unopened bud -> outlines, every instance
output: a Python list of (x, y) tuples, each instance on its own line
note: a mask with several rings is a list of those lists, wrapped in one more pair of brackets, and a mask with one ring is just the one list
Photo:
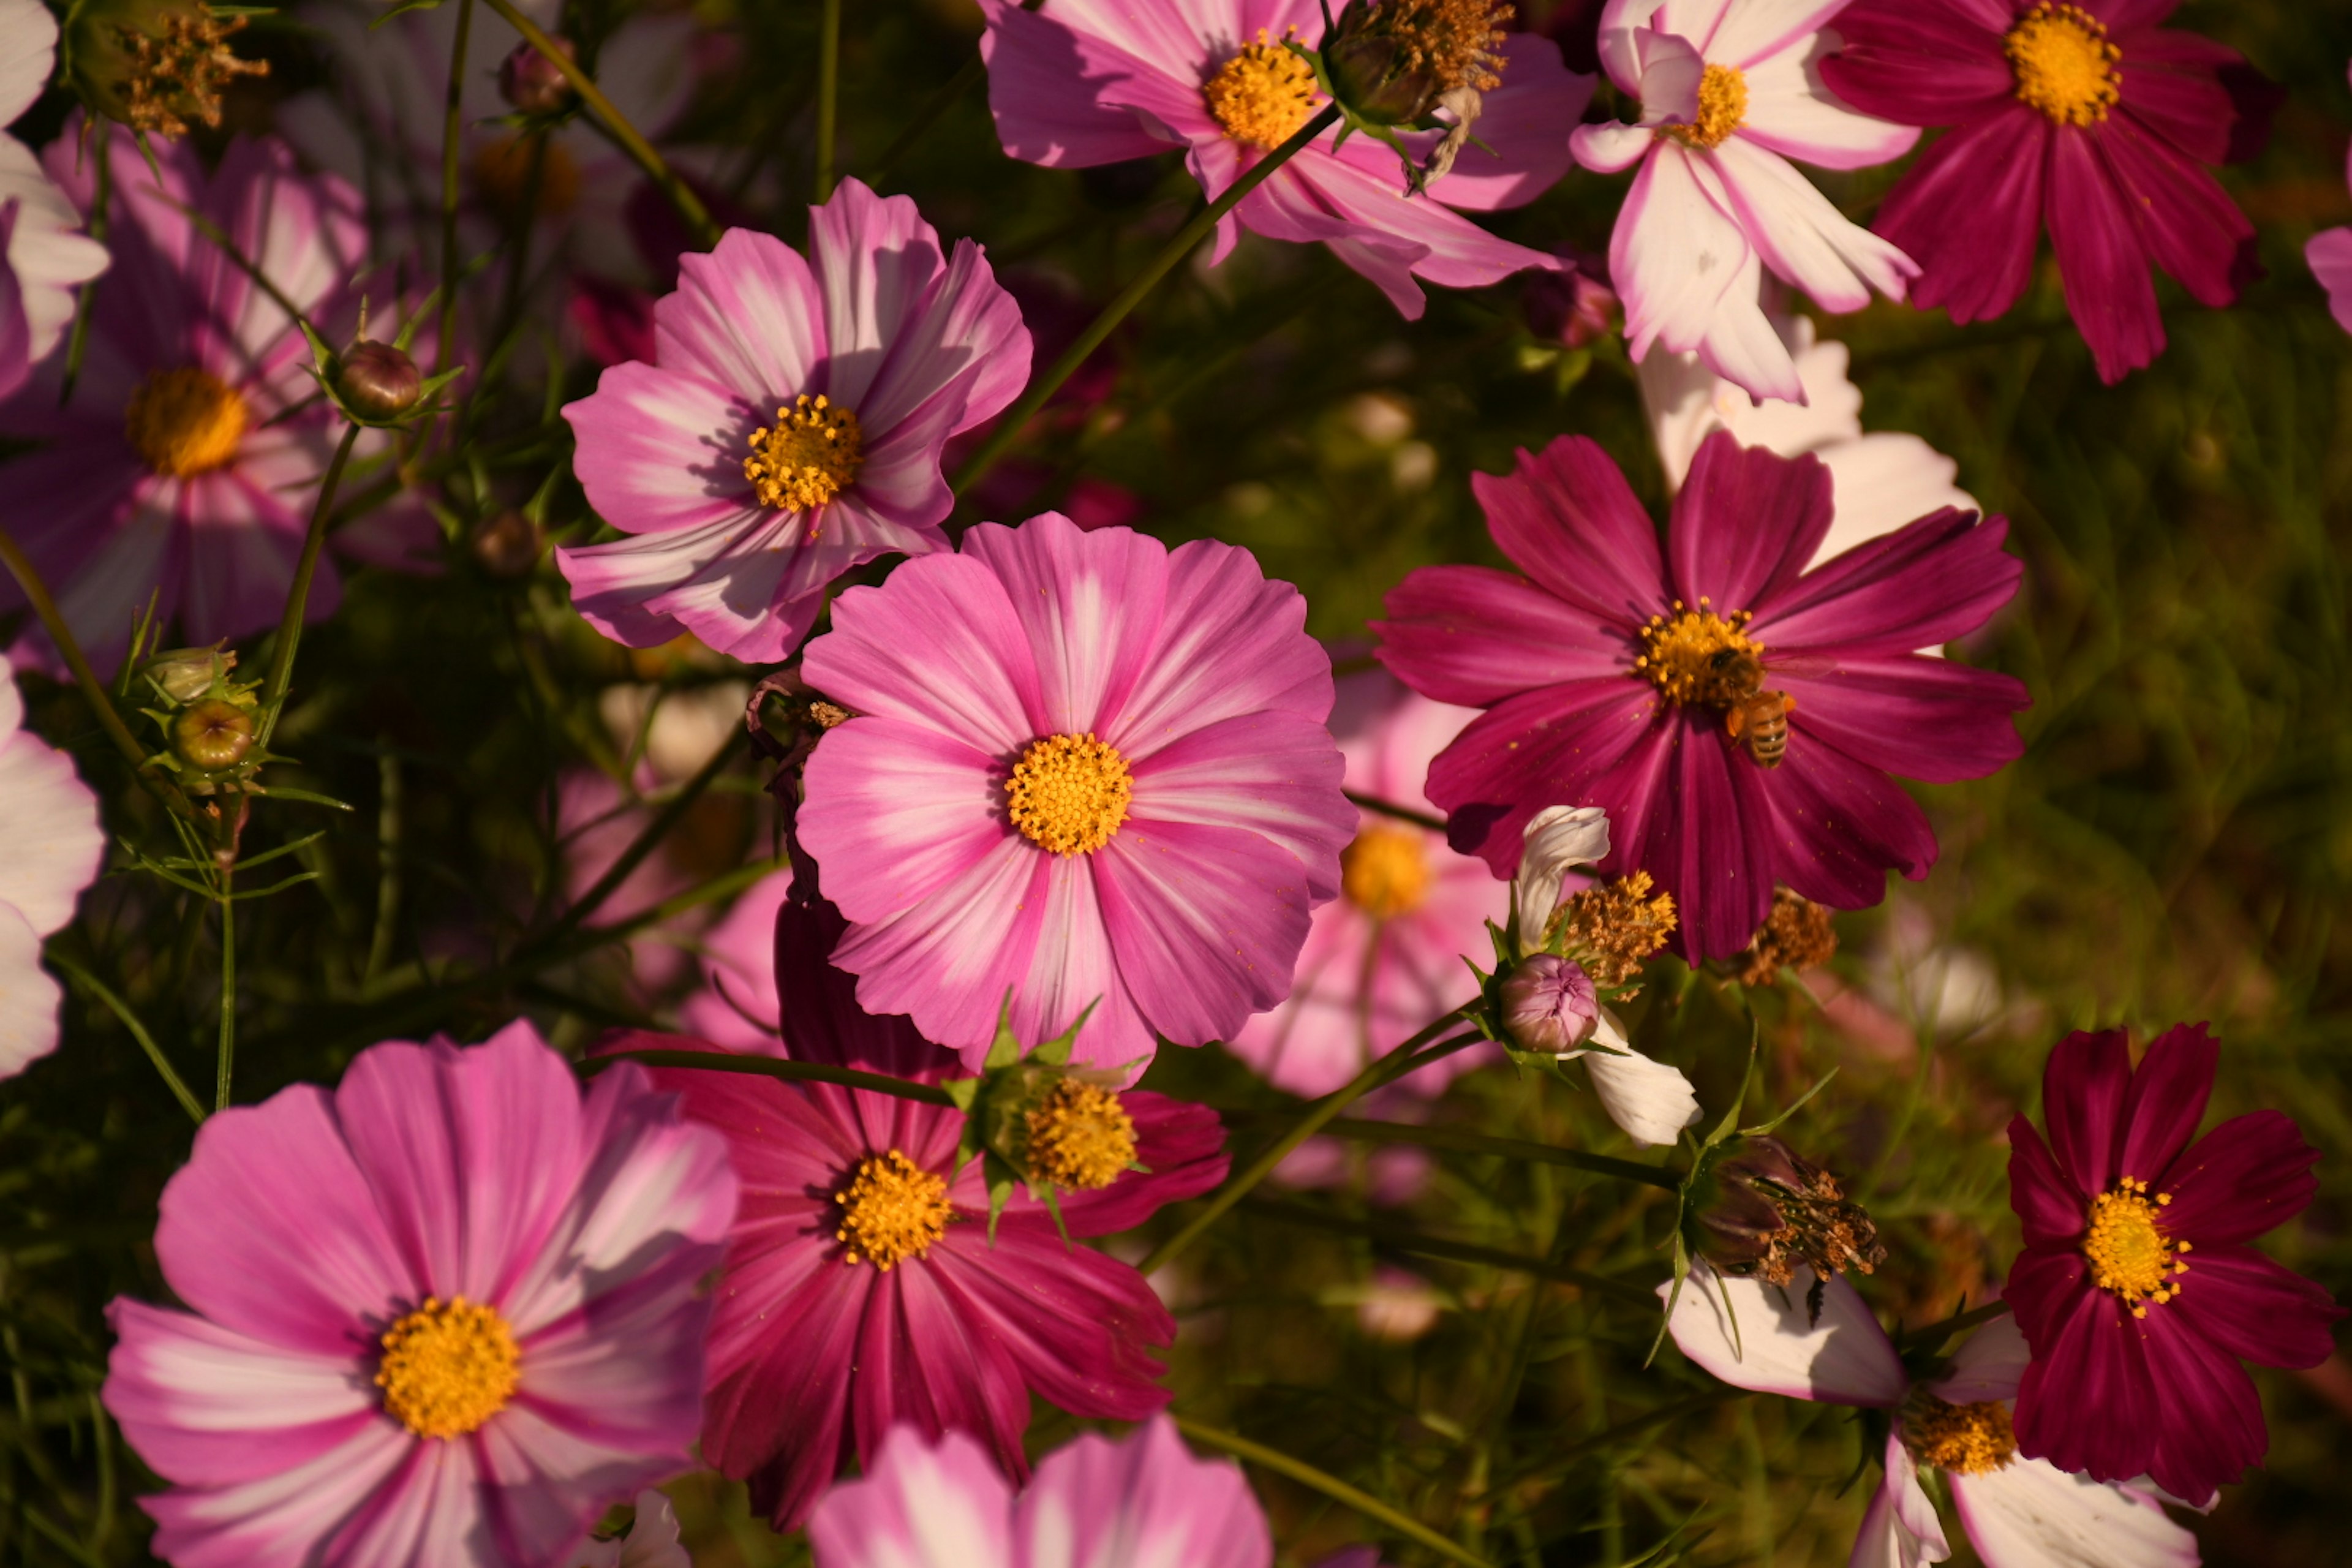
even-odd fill
[(1531, 332), (1572, 349), (1582, 348), (1616, 333), (1622, 316), (1622, 304), (1608, 281), (1605, 260), (1570, 253), (1569, 268), (1558, 272), (1534, 272), (1521, 298)]
[(228, 701), (215, 699), (200, 702), (185, 710), (173, 721), (173, 730), (175, 750), (184, 761), (204, 773), (217, 773), (235, 766), (249, 753), (256, 735), (253, 713)]
[[(558, 66), (528, 40), (520, 44), (504, 59), (498, 73), (499, 88), (505, 101), (522, 112), (535, 114), (551, 113), (570, 105), (576, 93)], [(570, 40), (558, 37), (552, 40), (568, 61), (576, 56)]]
[(539, 525), (520, 510), (509, 509), (495, 514), (477, 526), (471, 539), (471, 548), (478, 562), (491, 575), (507, 578), (520, 577), (530, 572), (539, 561), (544, 541)]
[(363, 340), (342, 356), (335, 387), (345, 405), (362, 419), (383, 420), (394, 418), (415, 406), (422, 394), (423, 375), (410, 355), (390, 343)]
[(171, 650), (155, 655), (142, 666), (142, 671), (174, 703), (188, 704), (212, 688), (215, 679), (234, 669), (238, 659), (235, 651), (214, 647), (196, 647)]
[(1580, 965), (1551, 954), (1538, 952), (1520, 963), (1504, 982), (1500, 993), (1504, 1026), (1514, 1041), (1525, 1050), (1558, 1055), (1580, 1048), (1591, 1039), (1598, 1024), (1599, 1006), (1592, 980)]

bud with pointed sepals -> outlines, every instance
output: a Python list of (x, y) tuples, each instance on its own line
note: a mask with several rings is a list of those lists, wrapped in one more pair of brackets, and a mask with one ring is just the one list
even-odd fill
[(1522, 962), (1503, 981), (1500, 995), (1504, 1029), (1521, 1049), (1557, 1056), (1578, 1048), (1591, 1039), (1599, 1022), (1600, 1006), (1591, 979), (1579, 964), (1549, 953), (1537, 953)]
[[(519, 43), (501, 63), (498, 75), (499, 90), (506, 102), (526, 114), (550, 114), (567, 107), (576, 99), (575, 91), (558, 66), (529, 41)], [(576, 58), (575, 49), (568, 39), (558, 37), (552, 40), (567, 59)]]
[(424, 376), (411, 355), (391, 343), (363, 340), (341, 355), (335, 377), (335, 391), (345, 408), (360, 419), (375, 423), (394, 419), (415, 408), (423, 394)]
[(172, 726), (174, 752), (189, 766), (207, 775), (235, 768), (252, 750), (256, 733), (255, 716), (249, 709), (222, 699), (207, 699), (189, 706), (178, 714)]
[(169, 650), (153, 655), (141, 666), (141, 672), (165, 697), (176, 704), (188, 704), (204, 696), (216, 694), (215, 689), (237, 666), (237, 654), (217, 644), (208, 647), (195, 647)]
[(1061, 1222), (1057, 1193), (1105, 1188), (1128, 1170), (1138, 1170), (1136, 1126), (1120, 1101), (1116, 1087), (1128, 1076), (1125, 1068), (1099, 1069), (1068, 1066), (1076, 1034), (1085, 1026), (1091, 1005), (1066, 1033), (1026, 1051), (1009, 1027), (1011, 999), (1008, 993), (993, 1040), (979, 1078), (949, 1080), (944, 1086), (967, 1115), (958, 1162), (981, 1157), (991, 1198), (991, 1228), (1018, 1181)]

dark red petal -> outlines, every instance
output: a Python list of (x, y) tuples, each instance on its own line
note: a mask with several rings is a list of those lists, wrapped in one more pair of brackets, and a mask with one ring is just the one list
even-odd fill
[(1601, 620), (1516, 574), (1481, 566), (1446, 565), (1417, 568), (1389, 594), (1384, 604), (1391, 619), (1372, 625), (1381, 640), (1377, 658), (1409, 686), (1437, 701), (1479, 707), (1492, 706), (1515, 694), (1568, 680), (1630, 673), (1638, 641), (1629, 631)]
[(2119, 1174), (2123, 1107), (2132, 1075), (2126, 1034), (2115, 1031), (2073, 1033), (2053, 1048), (2044, 1074), (2044, 1119), (2057, 1162), (2077, 1190), (2093, 1195), (2109, 1189)]
[(2179, 0), (2080, 0), (2084, 10), (2101, 22), (2111, 34), (2158, 26), (2178, 6)]
[(1535, 456), (1520, 450), (1513, 475), (1473, 474), (1472, 488), (1486, 515), (1494, 540), (1506, 556), (1548, 591), (1594, 616), (1632, 629), (1664, 607), (1666, 579), (1654, 524), (1616, 465), (1596, 443), (1584, 437), (1561, 437)]
[(1821, 737), (1867, 766), (1891, 774), (1937, 783), (1986, 776), (2020, 756), (2023, 744), (2010, 713), (2031, 703), (2025, 686), (2010, 677), (1916, 654), (1847, 656), (1840, 652), (1832, 667), (1818, 675), (1800, 676), (1773, 667), (1768, 655), (1768, 685), (1787, 691), (1798, 703), (1791, 719), (1807, 735)]
[(1753, 634), (1768, 647), (1768, 664), (1801, 651), (1900, 655), (1943, 643), (1977, 628), (2012, 596), (2022, 574), (2021, 562), (2004, 552), (2007, 521), (1998, 517), (1979, 522), (1975, 514), (1946, 508), (1844, 552), (1757, 605)]
[[(1771, 811), (1769, 837), (1771, 873), (1804, 897), (1838, 909), (1873, 907), (1884, 898), (1886, 870), (1898, 869), (1914, 880), (1925, 876), (1937, 855), (1933, 831), (1920, 807), (1898, 784), (1798, 724), (1802, 710), (1791, 718), (1791, 738), (1781, 765), (1763, 781)], [(1757, 773), (1746, 756), (1734, 757), (1737, 771)]]
[(2231, 1119), (2214, 1128), (2150, 1180), (2152, 1189), (2170, 1195), (2160, 1223), (2167, 1233), (2200, 1247), (2250, 1240), (2293, 1218), (2310, 1203), (2317, 1185), (2311, 1169), (2320, 1157), (2290, 1118), (2272, 1109)]
[(2068, 307), (2105, 382), (2111, 384), (2150, 363), (2166, 342), (2146, 253), (2133, 215), (2083, 128), (2062, 127), (2052, 136), (2044, 212), (2055, 247)]
[(948, 1431), (962, 1431), (991, 1447), (999, 1464), (1017, 1481), (1026, 1479), (1026, 1463), (1022, 1440), (1030, 1415), (1029, 1392), (1000, 1327), (972, 1309), (954, 1285), (954, 1247), (943, 1240), (925, 1258), (900, 1261), (874, 1290), (857, 1344), (850, 1393), (855, 1446), (861, 1466), (868, 1463), (893, 1426), (912, 1425), (935, 1440)]
[(2189, 1272), (2177, 1278), (2184, 1289), (2165, 1310), (2182, 1315), (2204, 1338), (2223, 1352), (2269, 1365), (2299, 1369), (2315, 1366), (2334, 1352), (2333, 1324), (2346, 1314), (2325, 1289), (2247, 1246), (2197, 1247), (2184, 1258)]
[(1150, 1351), (1172, 1343), (1176, 1324), (1137, 1269), (1089, 1248), (1066, 1247), (1048, 1224), (1002, 1226), (993, 1246), (982, 1235), (954, 1237), (933, 1250), (961, 1316), (978, 1334), (1003, 1346), (1027, 1388), (1071, 1414), (1092, 1419), (1140, 1420), (1165, 1405), (1171, 1394), (1159, 1381), (1165, 1370)]
[(1863, 112), (1900, 123), (1930, 126), (1958, 123), (1990, 113), (2013, 98), (2014, 76), (2001, 48), (2007, 13), (2000, 6), (1966, 6), (1928, 0), (1866, 0), (1838, 14), (1832, 26), (1843, 43), (1838, 52), (1822, 62), (1822, 79), (1842, 100)]
[(2203, 304), (2218, 308), (2233, 302), (2240, 283), (2260, 274), (2253, 258), (2254, 229), (2225, 191), (2203, 169), (2160, 139), (2147, 133), (2127, 115), (2117, 115), (2098, 129), (2092, 142), (2135, 225), (2145, 253)]
[(1607, 809), (1619, 847), (1633, 842), (1627, 823), (1647, 814), (1650, 804), (1640, 769), (1622, 777), (1620, 764), (1628, 755), (1666, 750), (1668, 732), (1679, 721), (1646, 682), (1615, 678), (1564, 683), (1507, 699), (1471, 723), (1431, 764), (1426, 785), (1428, 799), (1449, 814), (1448, 840), (1459, 853), (1482, 857), (1498, 879), (1512, 876), (1521, 857), (1525, 825), (1551, 804), (1598, 805)]
[[(827, 1263), (805, 1287), (766, 1306), (761, 1354), (713, 1383), (707, 1393), (702, 1451), (705, 1460), (726, 1476), (749, 1480), (752, 1507), (783, 1530), (796, 1527), (838, 1473), (845, 1457), (850, 1383), (856, 1365), (856, 1343), (868, 1293), (877, 1274)], [(731, 1286), (723, 1281), (719, 1289), (722, 1305)], [(731, 1257), (727, 1279), (733, 1280), (738, 1271)]]
[(1668, 534), (1671, 576), (1676, 595), (1693, 606), (1708, 598), (1718, 615), (1743, 608), (1755, 611), (1796, 583), (1826, 538), (1832, 516), (1832, 482), (1827, 468), (1809, 454), (1788, 459), (1764, 447), (1742, 447), (1727, 430), (1717, 430), (1702, 442), (1676, 499)]
[[(2134, 39), (2119, 63), (2120, 108), (2189, 157), (2208, 165), (2251, 155), (2267, 135), (2269, 118), (2261, 94), (2249, 93), (2244, 104), (2228, 83), (2248, 78), (2262, 81), (2236, 51), (2213, 40), (2181, 31), (2160, 31)], [(2237, 144), (2252, 136), (2255, 147), (2240, 151)]]
[(2108, 1292), (2091, 1289), (2076, 1291), (2066, 1302), (2053, 1334), (2035, 1342), (2035, 1353), (2021, 1380), (2013, 1415), (2019, 1451), (2029, 1458), (2047, 1459), (2063, 1471), (2084, 1471), (2100, 1480), (2125, 1480), (2146, 1472), (2155, 1449), (2162, 1398), (2147, 1362), (2143, 1325)]
[(2220, 1486), (2239, 1480), (2247, 1468), (2260, 1463), (2268, 1444), (2258, 1393), (2242, 1365), (2203, 1337), (2168, 1304), (2151, 1308), (2146, 1320), (2147, 1361), (2162, 1405), (2155, 1449), (2147, 1468), (2158, 1486), (2177, 1498), (2207, 1498)]
[(2194, 1136), (2209, 1099), (2218, 1062), (2219, 1045), (2203, 1024), (2176, 1026), (2153, 1040), (2133, 1075), (2124, 1105), (2125, 1139), (2118, 1157), (2120, 1174), (2153, 1183)]
[(1958, 127), (1929, 146), (1889, 194), (1873, 227), (1911, 257), (1923, 270), (1909, 287), (1909, 300), (1922, 309), (1943, 308), (1960, 323), (1997, 318), (2013, 305), (2031, 279), (2042, 218), (2050, 121), (2039, 112), (2018, 103), (1988, 119)]
[(869, 1015), (856, 1003), (856, 976), (832, 964), (829, 957), (848, 924), (830, 900), (802, 898), (801, 889), (814, 887), (814, 879), (803, 874), (778, 910), (774, 948), (782, 1046), (782, 1053), (796, 1059), (841, 1066), (926, 1082), (939, 1079), (959, 1067), (956, 1054), (922, 1037), (908, 1016)]
[(2021, 1221), (2027, 1246), (2043, 1243), (2075, 1244), (2084, 1234), (2091, 1194), (2081, 1192), (2066, 1180), (2040, 1134), (2027, 1117), (2017, 1115), (2009, 1125), (2011, 1203)]
[[(1664, 786), (1652, 796), (1652, 810), (1640, 823), (1637, 839), (1629, 815), (1626, 837), (1614, 843), (1605, 873), (1637, 868), (1648, 871), (1675, 900), (1678, 921), (1675, 948), (1694, 963), (1746, 949), (1771, 907), (1774, 866), (1762, 770), (1726, 744), (1715, 722), (1684, 720), (1673, 724)], [(1621, 819), (1612, 808), (1612, 831)]]
[(2059, 1340), (2061, 1327), (2079, 1307), (2077, 1296), (2096, 1291), (2087, 1278), (2087, 1266), (2078, 1248), (2071, 1245), (2047, 1246), (2030, 1244), (2015, 1261), (2001, 1291), (2021, 1331), (2036, 1356), (2050, 1354)]

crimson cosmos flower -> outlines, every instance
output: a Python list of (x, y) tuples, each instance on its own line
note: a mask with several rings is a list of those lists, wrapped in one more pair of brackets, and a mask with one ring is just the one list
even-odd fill
[(2010, 1125), (2011, 1199), (2027, 1242), (2004, 1292), (2033, 1354), (2018, 1392), (2014, 1425), (2020, 1453), (2112, 1482), (2147, 1475), (2172, 1496), (2200, 1502), (2263, 1457), (2268, 1441), (2256, 1390), (2240, 1358), (2282, 1367), (2312, 1367), (2331, 1353), (2331, 1323), (2343, 1314), (2325, 1290), (2246, 1245), (2297, 1215), (2314, 1197), (2316, 1153), (2287, 1116), (2269, 1109), (2231, 1119), (2191, 1143), (2214, 1079), (2219, 1044), (2202, 1024), (2176, 1026), (2156, 1038), (2135, 1071), (2123, 1031), (2072, 1034), (2055, 1047), (2044, 1071), (2048, 1145), (2023, 1115)]
[(1890, 192), (1874, 226), (1923, 268), (1909, 288), (1914, 305), (1947, 308), (1955, 322), (1992, 319), (2010, 309), (2029, 282), (2040, 228), (2048, 223), (2071, 312), (2106, 383), (2150, 363), (2166, 342), (2148, 266), (2161, 267), (2204, 305), (2225, 307), (2255, 274), (2252, 226), (2202, 165), (2248, 159), (2262, 148), (2279, 94), (2232, 50), (2197, 35), (2158, 28), (2177, 0), (1864, 0), (1839, 14), (1833, 25), (1844, 47), (1820, 68), (1831, 89), (1862, 112), (1915, 126), (1951, 126)]
[[(1613, 847), (1600, 875), (1646, 871), (1675, 899), (1678, 948), (1693, 961), (1744, 949), (1769, 910), (1776, 881), (1832, 908), (1867, 908), (1883, 899), (1887, 868), (1924, 878), (1937, 851), (1927, 817), (1888, 774), (1941, 783), (1986, 775), (2019, 755), (2021, 744), (2009, 714), (2028, 701), (2017, 680), (1916, 652), (1972, 631), (2012, 595), (2022, 567), (2001, 550), (2006, 521), (1945, 508), (1808, 569), (1832, 522), (1831, 472), (1811, 455), (1786, 458), (1718, 431), (1701, 446), (1675, 503), (1666, 547), (1613, 462), (1589, 438), (1564, 437), (1507, 475), (1473, 477), (1496, 543), (1527, 577), (1475, 565), (1422, 567), (1388, 596), (1379, 658), (1425, 697), (1486, 710), (1431, 764), (1426, 796), (1449, 815), (1449, 840), (1506, 879), (1517, 868), (1527, 823), (1549, 805), (1597, 805), (1608, 812)], [(1745, 662), (1760, 689), (1794, 698), (1785, 753), (1768, 768), (1727, 732)]]

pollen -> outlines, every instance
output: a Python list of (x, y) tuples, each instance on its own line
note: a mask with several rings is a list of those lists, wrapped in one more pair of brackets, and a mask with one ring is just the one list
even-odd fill
[(1744, 635), (1752, 613), (1740, 609), (1725, 617), (1715, 613), (1704, 596), (1695, 610), (1676, 599), (1670, 616), (1654, 616), (1640, 632), (1643, 650), (1633, 662), (1634, 674), (1649, 680), (1672, 702), (1727, 709), (1761, 686), (1763, 645)]
[(1055, 734), (1033, 742), (1014, 765), (1006, 784), (1007, 817), (1019, 831), (1040, 847), (1059, 855), (1094, 852), (1108, 842), (1125, 821), (1133, 791), (1127, 762), (1118, 750), (1088, 734)]
[(814, 510), (831, 500), (853, 482), (864, 460), (861, 428), (855, 413), (823, 395), (803, 395), (776, 411), (776, 425), (754, 430), (749, 441), (753, 455), (744, 459), (743, 470), (762, 504), (781, 510)]
[(126, 436), (150, 470), (163, 477), (187, 479), (219, 468), (234, 459), (249, 422), (249, 409), (240, 395), (221, 379), (200, 368), (185, 367), (151, 374), (133, 393), (125, 409)]
[(1269, 42), (1265, 28), (1258, 29), (1255, 40), (1223, 63), (1201, 89), (1210, 113), (1232, 139), (1266, 150), (1281, 145), (1313, 116), (1317, 98), (1313, 68), (1302, 57), (1286, 47), (1297, 29), (1288, 30), (1282, 44)]
[(2119, 48), (2109, 41), (2105, 26), (2074, 4), (2038, 4), (2005, 36), (2003, 47), (2016, 80), (2015, 96), (2058, 123), (2083, 126), (2105, 120), (2119, 98)]
[(456, 1296), (446, 1302), (429, 1296), (421, 1307), (394, 1322), (381, 1337), (382, 1359), (374, 1377), (385, 1411), (420, 1438), (448, 1439), (475, 1432), (505, 1407), (519, 1384), (520, 1354), (509, 1326), (495, 1309)]
[(1835, 954), (1838, 945), (1831, 910), (1783, 887), (1775, 889), (1772, 909), (1747, 951), (1741, 983), (1751, 987), (1771, 984), (1784, 967), (1804, 972), (1820, 966)]
[(1609, 987), (1622, 985), (1641, 973), (1643, 961), (1663, 948), (1678, 922), (1671, 893), (1652, 894), (1653, 878), (1645, 871), (1636, 871), (1612, 883), (1579, 892), (1563, 901), (1554, 920), (1554, 932), (1565, 932), (1567, 947), (1597, 984)]
[(1385, 921), (1408, 913), (1420, 907), (1427, 896), (1431, 875), (1422, 836), (1413, 830), (1377, 824), (1365, 827), (1341, 853), (1342, 891), (1349, 903), (1374, 920)]
[(1923, 1393), (1915, 1395), (1904, 1412), (1903, 1435), (1906, 1447), (1916, 1460), (1958, 1475), (1979, 1475), (2005, 1468), (2015, 1455), (2017, 1446), (2009, 1412), (2002, 1402), (1993, 1401), (1955, 1405)]
[(231, 52), (226, 40), (247, 25), (244, 15), (219, 19), (200, 12), (194, 15), (167, 14), (160, 16), (154, 34), (131, 26), (117, 28), (127, 65), (123, 82), (124, 121), (135, 130), (176, 137), (186, 135), (190, 116), (212, 129), (222, 121), (222, 94), (236, 78), (267, 76), (268, 61), (245, 59)]
[(1719, 144), (1743, 125), (1749, 100), (1743, 72), (1735, 67), (1709, 63), (1704, 69), (1698, 92), (1696, 116), (1689, 123), (1663, 126), (1660, 132), (1689, 147), (1710, 150)]
[(1033, 1183), (1078, 1190), (1095, 1190), (1108, 1186), (1134, 1163), (1137, 1144), (1134, 1123), (1115, 1092), (1072, 1079), (1063, 1079), (1026, 1115), (1026, 1173)]
[(941, 1237), (952, 1215), (945, 1178), (922, 1169), (895, 1148), (883, 1154), (867, 1156), (858, 1163), (847, 1186), (833, 1194), (842, 1215), (835, 1238), (846, 1244), (845, 1263), (871, 1262), (885, 1274), (908, 1256), (920, 1259)]
[(2095, 1197), (2088, 1212), (2083, 1250), (2096, 1285), (2114, 1293), (2137, 1317), (2146, 1317), (2147, 1302), (2161, 1304), (2179, 1295), (2189, 1266), (2178, 1256), (2189, 1250), (2188, 1244), (2169, 1241), (2158, 1222), (2158, 1211), (2172, 1202), (2169, 1193), (2148, 1194), (2147, 1183), (2126, 1176), (2112, 1189)]
[[(473, 157), (472, 173), (476, 187), (494, 207), (507, 213), (521, 208), (529, 195), (535, 216), (552, 218), (569, 213), (578, 201), (582, 181), (577, 163), (561, 142), (543, 136), (531, 138), (509, 135), (483, 143)], [(538, 166), (535, 195), (531, 184), (534, 160)]]
[(1362, 27), (1364, 34), (1395, 38), (1399, 48), (1391, 69), (1400, 77), (1425, 71), (1443, 92), (1468, 87), (1483, 93), (1497, 88), (1506, 60), (1498, 51), (1506, 37), (1502, 26), (1516, 15), (1512, 6), (1489, 0), (1379, 0)]

